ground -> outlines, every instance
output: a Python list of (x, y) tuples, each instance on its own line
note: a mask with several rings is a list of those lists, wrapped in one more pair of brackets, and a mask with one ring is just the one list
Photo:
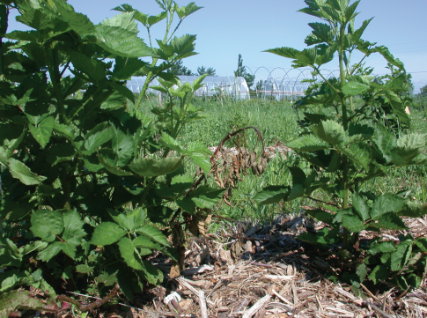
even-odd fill
[[(316, 250), (296, 239), (296, 235), (311, 228), (321, 228), (323, 224), (306, 218), (302, 212), (299, 216), (281, 215), (270, 224), (264, 225), (238, 222), (226, 223), (221, 231), (201, 238), (188, 240), (186, 256), (186, 268), (181, 277), (173, 280), (166, 279), (164, 284), (135, 297), (132, 307), (123, 306), (128, 304), (124, 299), (119, 301), (125, 304), (104, 307), (90, 315), (109, 318), (120, 317), (218, 317), (222, 318), (231, 317), (427, 317), (427, 286), (425, 280), (419, 289), (401, 291), (394, 288), (384, 291), (369, 289), (363, 285), (358, 297), (348, 287), (328, 280), (325, 275), (330, 265)], [(415, 237), (427, 234), (427, 217), (405, 220), (411, 234)], [(170, 260), (159, 255), (149, 260), (167, 273), (170, 267)], [(380, 234), (386, 239), (393, 240), (402, 231), (386, 231)], [(72, 318), (72, 312), (64, 312), (62, 318)]]

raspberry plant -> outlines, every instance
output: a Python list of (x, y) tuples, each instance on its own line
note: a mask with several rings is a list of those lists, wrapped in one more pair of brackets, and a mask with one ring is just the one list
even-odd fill
[[(118, 283), (122, 292), (131, 299), (133, 294), (163, 281), (163, 273), (146, 259), (155, 250), (171, 257), (176, 264), (182, 264), (182, 212), (202, 221), (212, 206), (220, 200), (224, 190), (207, 186), (193, 187), (194, 178), (184, 176), (185, 162), (192, 161), (207, 173), (210, 169), (209, 150), (197, 141), (183, 146), (177, 138), (187, 121), (200, 119), (200, 111), (191, 104), (192, 95), (202, 84), (203, 76), (191, 84), (183, 83), (166, 71), (177, 61), (195, 54), (195, 35), (174, 36), (175, 31), (186, 17), (201, 9), (193, 3), (180, 7), (172, 0), (156, 0), (162, 10), (159, 15), (149, 16), (125, 4), (114, 9), (122, 13), (95, 25), (84, 14), (76, 12), (65, 0), (1, 0), (0, 5), (0, 72), (0, 156), (2, 188), (0, 216), (4, 229), (0, 234), (0, 267), (6, 270), (0, 274), (0, 305), (10, 306), (7, 295), (22, 286), (39, 288), (52, 298), (66, 290), (77, 290), (104, 296)], [(138, 109), (149, 84), (157, 76), (162, 84), (158, 89), (166, 94), (165, 106), (153, 109), (156, 120), (151, 120)], [(165, 38), (157, 41), (158, 46), (148, 45), (137, 35), (137, 20), (148, 29), (162, 20), (166, 21)], [(20, 10), (16, 20), (30, 27), (32, 31), (14, 31), (6, 33), (9, 10)], [(146, 83), (137, 99), (124, 83), (133, 75), (146, 76)], [(173, 17), (180, 20), (173, 30)], [(142, 57), (151, 58), (151, 63), (145, 62)], [(173, 214), (175, 224), (168, 225)], [(198, 226), (190, 221), (185, 226)], [(166, 240), (172, 234), (173, 242)]]
[[(293, 186), (273, 186), (266, 188), (255, 197), (259, 204), (268, 204), (284, 200), (288, 201), (303, 197), (311, 198), (314, 192), (322, 194), (324, 207), (306, 213), (328, 225), (314, 233), (307, 232), (298, 236), (301, 240), (318, 246), (325, 255), (332, 255), (331, 261), (337, 260), (338, 272), (333, 274), (339, 276), (357, 289), (361, 283), (367, 281), (373, 284), (383, 283), (406, 290), (410, 287), (418, 287), (425, 277), (427, 265), (427, 239), (422, 237), (415, 238), (410, 235), (400, 235), (398, 243), (377, 237), (369, 241), (358, 239), (361, 231), (403, 230), (407, 229), (402, 217), (419, 217), (427, 214), (427, 206), (409, 199), (406, 192), (378, 194), (368, 190), (366, 185), (371, 179), (384, 177), (389, 170), (414, 165), (427, 164), (426, 149), (427, 136), (423, 134), (407, 134), (396, 128), (410, 125), (410, 117), (404, 111), (410, 100), (405, 93), (408, 89), (408, 76), (401, 61), (393, 56), (386, 47), (363, 40), (362, 36), (372, 19), (364, 21), (358, 29), (355, 25), (356, 11), (360, 1), (338, 0), (306, 0), (307, 7), (299, 11), (320, 18), (323, 23), (308, 23), (313, 30), (304, 40), (309, 48), (301, 50), (285, 47), (270, 49), (266, 51), (293, 60), (293, 68), (310, 67), (319, 81), (313, 81), (305, 97), (296, 102), (294, 106), (304, 110), (303, 131), (298, 138), (289, 142), (288, 146), (314, 167), (308, 175), (298, 167), (289, 167), (293, 180)], [(364, 68), (364, 60), (374, 53), (380, 53), (388, 63), (391, 74), (385, 77), (371, 76), (371, 70)], [(320, 70), (321, 66), (332, 61), (338, 57), (340, 77), (326, 79)], [(351, 58), (357, 50), (364, 56), (356, 64), (352, 64)], [(384, 114), (378, 117), (379, 112)]]

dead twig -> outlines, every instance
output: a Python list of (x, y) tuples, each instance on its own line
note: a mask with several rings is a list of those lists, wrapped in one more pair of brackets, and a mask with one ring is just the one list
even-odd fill
[(363, 289), (376, 301), (378, 301), (378, 299), (367, 287), (362, 284), (360, 284)]
[[(189, 290), (195, 295), (197, 296), (197, 300), (199, 303), (200, 305), (200, 294), (199, 290), (198, 290), (189, 284), (185, 278), (181, 277), (178, 277), (174, 279), (181, 285)], [(206, 299), (206, 303), (210, 306), (208, 307), (215, 307), (215, 303), (208, 299)]]
[(208, 316), (206, 304), (206, 300), (205, 296), (204, 291), (200, 290), (199, 293), (199, 297), (200, 303), (199, 301), (201, 313), (202, 318), (208, 318)]
[(242, 318), (249, 318), (253, 316), (270, 301), (271, 297), (271, 295), (267, 294), (267, 295), (260, 299), (249, 309), (243, 314)]
[(57, 300), (70, 303), (74, 305), (82, 312), (92, 311), (93, 310), (102, 306), (112, 300), (116, 295), (119, 290), (119, 286), (117, 283), (115, 286), (106, 297), (98, 299), (94, 302), (90, 304), (85, 305), (76, 300), (71, 298), (64, 295), (61, 295), (57, 296)]
[(291, 306), (292, 306), (292, 307), (286, 307), (289, 308), (289, 311), (293, 311), (293, 307), (293, 304), (289, 301), (283, 297), (273, 289), (272, 288), (272, 293), (277, 297), (283, 302)]
[[(97, 300), (102, 300), (101, 298), (97, 297), (95, 297), (78, 293), (66, 291), (66, 293), (82, 297), (84, 297)], [(140, 308), (136, 307), (121, 303), (118, 303), (116, 304), (125, 307), (127, 307), (133, 309), (148, 313), (150, 312), (145, 310), (144, 310)]]
[(379, 308), (379, 307), (372, 303), (367, 301), (364, 302), (373, 308), (376, 313), (386, 318), (395, 318), (395, 316), (390, 315), (385, 312)]
[(358, 299), (353, 295), (350, 293), (346, 291), (341, 288), (335, 288), (334, 291), (339, 294), (345, 298), (346, 298), (350, 300), (354, 303), (358, 305), (358, 306), (362, 306), (363, 304), (363, 300), (359, 299)]

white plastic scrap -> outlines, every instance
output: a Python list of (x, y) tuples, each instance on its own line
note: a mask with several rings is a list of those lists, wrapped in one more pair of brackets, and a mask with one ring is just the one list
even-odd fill
[(167, 304), (174, 299), (179, 303), (181, 300), (181, 296), (176, 292), (172, 292), (172, 293), (165, 297), (164, 299), (164, 303)]

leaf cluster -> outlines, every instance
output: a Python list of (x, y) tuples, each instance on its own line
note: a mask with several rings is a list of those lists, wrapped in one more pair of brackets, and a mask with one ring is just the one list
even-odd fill
[[(182, 220), (183, 211), (195, 215), (211, 208), (221, 199), (222, 190), (205, 186), (193, 189), (194, 180), (184, 176), (186, 162), (190, 160), (206, 172), (210, 170), (209, 149), (197, 142), (182, 145), (177, 139), (187, 122), (201, 118), (200, 111), (191, 104), (193, 92), (202, 86), (203, 75), (191, 85), (180, 83), (176, 77), (167, 72), (174, 61), (194, 55), (194, 35), (176, 37), (170, 28), (173, 15), (178, 15), (180, 21), (200, 8), (193, 3), (180, 8), (173, 0), (157, 1), (163, 11), (157, 16), (148, 16), (126, 4), (114, 9), (122, 12), (95, 25), (84, 14), (75, 12), (71, 5), (61, 0), (17, 1), (0, 5), (0, 9), (19, 8), (18, 21), (30, 27), (33, 31), (13, 31), (6, 34), (6, 28), (1, 29), (0, 134), (0, 156), (2, 189), (0, 218), (4, 226), (0, 240), (0, 267), (7, 269), (0, 275), (0, 290), (7, 293), (23, 285), (50, 291), (51, 297), (67, 288), (78, 289), (96, 295), (108, 295), (108, 289), (118, 283), (123, 293), (129, 298), (146, 287), (161, 284), (164, 273), (146, 259), (156, 250), (178, 261), (176, 246), (166, 239), (171, 232), (168, 220), (174, 219)], [(152, 109), (156, 119), (150, 120), (138, 107), (151, 80), (158, 77), (163, 86), (155, 87), (167, 96), (166, 105)], [(148, 45), (138, 36), (137, 21), (149, 28), (163, 19), (167, 20), (165, 39), (157, 41), (157, 48)], [(145, 85), (137, 101), (126, 85), (126, 80), (137, 75), (147, 76)], [(153, 63), (149, 64), (140, 57), (151, 57)], [(7, 24), (7, 14), (1, 16), (1, 22)]]
[[(299, 11), (321, 19), (323, 23), (308, 23), (313, 31), (304, 40), (309, 48), (301, 50), (285, 47), (272, 49), (265, 51), (284, 57), (293, 59), (293, 67), (311, 67), (313, 74), (319, 80), (312, 83), (305, 96), (294, 104), (296, 109), (305, 111), (301, 123), (304, 129), (300, 136), (286, 144), (313, 167), (309, 174), (297, 167), (289, 167), (293, 184), (267, 187), (253, 198), (260, 204), (270, 204), (282, 200), (289, 201), (301, 197), (323, 197), (315, 200), (325, 203), (324, 207), (306, 212), (311, 216), (325, 223), (325, 227), (315, 233), (303, 233), (298, 238), (309, 243), (322, 246), (348, 266), (339, 276), (357, 284), (369, 279), (373, 285), (383, 281), (405, 289), (409, 286), (418, 287), (424, 274), (424, 264), (427, 258), (419, 239), (403, 238), (398, 245), (376, 239), (363, 247), (358, 235), (361, 231), (406, 230), (402, 217), (420, 217), (427, 213), (426, 206), (406, 200), (399, 194), (387, 194), (379, 196), (375, 193), (362, 191), (369, 180), (385, 176), (390, 170), (413, 165), (427, 164), (426, 149), (427, 136), (423, 134), (406, 134), (402, 128), (409, 127), (411, 119), (404, 109), (412, 103), (408, 93), (410, 80), (401, 61), (393, 56), (386, 47), (363, 40), (362, 36), (372, 19), (364, 21), (358, 29), (355, 25), (356, 10), (360, 1), (338, 0), (306, 0), (307, 7)], [(372, 68), (364, 68), (364, 60), (374, 53), (382, 55), (389, 65), (390, 74), (383, 77), (372, 76)], [(326, 79), (319, 67), (332, 61), (338, 57), (340, 77)], [(351, 64), (351, 55), (356, 50), (363, 54), (363, 58), (355, 64)], [(391, 249), (386, 251), (382, 246), (387, 246)]]

